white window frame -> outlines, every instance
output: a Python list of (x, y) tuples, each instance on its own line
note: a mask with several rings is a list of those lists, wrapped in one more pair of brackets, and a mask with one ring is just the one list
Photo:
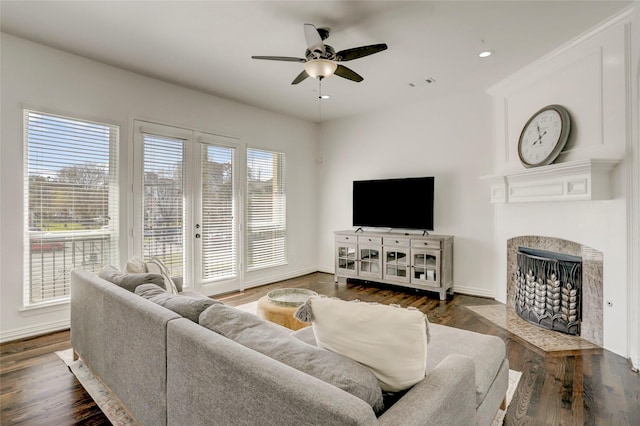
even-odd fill
[[(245, 221), (246, 225), (245, 230), (245, 238), (246, 253), (245, 257), (246, 271), (251, 272), (268, 268), (284, 266), (288, 264), (288, 244), (286, 190), (286, 154), (281, 152), (267, 149), (248, 147), (247, 150), (246, 171), (245, 175), (246, 181), (246, 194)], [(249, 151), (261, 152), (272, 155), (275, 154), (282, 157), (282, 164), (278, 165), (279, 181), (284, 195), (275, 201), (285, 204), (281, 206), (283, 210), (275, 222), (258, 225), (251, 223), (250, 218), (250, 214), (252, 194), (249, 189), (249, 177), (250, 167), (249, 162)], [(282, 225), (283, 239), (281, 246), (282, 251), (275, 254), (271, 260), (267, 259), (259, 263), (255, 263), (251, 261), (251, 250), (252, 238), (250, 235), (251, 230), (257, 227), (260, 227), (268, 231), (269, 227), (274, 228)], [(277, 246), (277, 239), (273, 242)], [(270, 171), (265, 170), (268, 176)]]
[[(74, 267), (98, 273), (105, 264), (117, 264), (119, 251), (119, 214), (120, 204), (119, 161), (120, 125), (102, 121), (90, 120), (83, 117), (57, 114), (37, 109), (23, 108), (24, 133), (23, 137), (24, 155), (23, 174), (24, 196), (24, 258), (23, 309), (39, 308), (68, 302), (70, 297), (70, 272)], [(31, 229), (37, 226), (30, 210), (30, 184), (31, 164), (51, 169), (51, 176), (45, 179), (55, 179), (55, 167), (68, 168), (82, 164), (77, 157), (85, 158), (85, 165), (90, 165), (93, 169), (101, 167), (99, 163), (86, 160), (93, 158), (88, 146), (99, 146), (100, 134), (87, 134), (86, 129), (97, 126), (108, 129), (108, 171), (107, 182), (108, 186), (107, 211), (106, 217), (98, 218), (104, 222), (78, 223), (80, 217), (70, 218), (63, 224), (54, 219), (47, 219), (50, 229), (40, 230)], [(64, 153), (64, 148), (68, 148), (75, 157), (66, 158), (61, 155), (37, 164), (37, 159), (31, 157), (32, 147), (30, 141), (33, 129), (33, 138), (38, 138), (39, 142), (33, 142), (33, 150), (40, 149), (44, 152), (50, 149), (52, 153)], [(30, 126), (37, 121), (36, 115), (60, 121), (60, 127), (51, 128), (39, 138), (35, 129)], [(53, 296), (41, 296), (43, 300), (36, 301), (34, 297), (33, 268), (39, 270), (44, 281), (40, 285), (42, 293), (53, 293)], [(67, 142), (54, 146), (48, 142), (57, 131), (60, 140), (67, 136)], [(87, 205), (87, 199), (75, 200), (75, 189), (71, 188), (72, 201), (82, 201), (81, 205)], [(38, 256), (41, 260), (40, 267), (34, 265)], [(77, 143), (87, 143), (83, 147), (76, 149)], [(73, 203), (69, 209), (71, 213), (75, 211)], [(40, 218), (39, 225), (44, 226), (44, 220)], [(34, 240), (36, 245), (36, 256), (34, 256)], [(83, 217), (81, 221), (86, 222), (89, 218)], [(47, 286), (53, 286), (51, 290), (46, 290)], [(81, 126), (87, 126), (84, 133)], [(62, 230), (56, 228), (66, 225)], [(84, 198), (92, 194), (83, 194)], [(100, 152), (96, 151), (95, 155), (99, 156)]]

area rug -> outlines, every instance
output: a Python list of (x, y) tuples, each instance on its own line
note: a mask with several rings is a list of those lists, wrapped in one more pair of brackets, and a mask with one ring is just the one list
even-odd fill
[(138, 426), (139, 424), (136, 420), (131, 417), (118, 398), (113, 395), (108, 387), (102, 383), (100, 379), (96, 378), (89, 368), (80, 360), (73, 361), (73, 349), (56, 352), (56, 354), (68, 367), (83, 387), (113, 425), (120, 426)]
[[(65, 351), (55, 352), (68, 367), (112, 424), (116, 426), (126, 426), (139, 425), (139, 423), (132, 418), (122, 404), (100, 380), (94, 376), (88, 367), (80, 360), (73, 361), (73, 351), (70, 349)], [(511, 401), (521, 377), (522, 373), (513, 370), (509, 370), (509, 386), (507, 392), (507, 406)], [(503, 424), (506, 411), (499, 410), (491, 426), (498, 426)]]
[(482, 305), (480, 306), (465, 306), (470, 310), (519, 337), (523, 340), (535, 346), (545, 352), (578, 350), (593, 349), (599, 348), (599, 346), (582, 338), (545, 329), (532, 324), (521, 318), (514, 310), (503, 305)]

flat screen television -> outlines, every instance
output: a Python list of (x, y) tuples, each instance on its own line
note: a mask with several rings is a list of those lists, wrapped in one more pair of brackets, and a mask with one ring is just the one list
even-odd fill
[(407, 178), (353, 181), (353, 226), (362, 227), (375, 227), (409, 229), (428, 231), (434, 231), (434, 177), (419, 177), (415, 178)]

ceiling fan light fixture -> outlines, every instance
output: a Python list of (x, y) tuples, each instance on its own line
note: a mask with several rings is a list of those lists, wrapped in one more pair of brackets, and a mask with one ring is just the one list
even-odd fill
[(306, 62), (305, 61), (304, 68), (308, 75), (314, 78), (325, 78), (331, 75), (336, 71), (338, 64), (330, 60), (324, 59), (314, 59)]

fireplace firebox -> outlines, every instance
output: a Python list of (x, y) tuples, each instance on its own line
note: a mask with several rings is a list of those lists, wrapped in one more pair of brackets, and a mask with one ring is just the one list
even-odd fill
[(548, 329), (579, 336), (581, 319), (582, 257), (525, 247), (518, 247), (517, 254), (517, 267), (515, 275), (515, 309), (518, 315), (529, 322)]

